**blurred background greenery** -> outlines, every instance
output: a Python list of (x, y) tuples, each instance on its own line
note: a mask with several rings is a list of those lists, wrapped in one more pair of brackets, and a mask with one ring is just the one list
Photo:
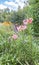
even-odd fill
[(26, 6), (26, 1), (24, 2), (25, 4), (24, 8), (22, 10), (19, 6), (18, 9), (18, 11), (12, 11), (10, 12), (9, 8), (3, 9), (5, 10), (0, 10), (0, 22), (9, 21), (13, 22), (12, 23), (14, 22), (15, 24), (16, 22), (20, 24), (21, 24), (24, 19), (32, 17), (33, 19), (33, 25), (34, 31), (35, 33), (33, 34), (39, 36), (39, 0), (28, 0), (27, 2), (30, 4)]

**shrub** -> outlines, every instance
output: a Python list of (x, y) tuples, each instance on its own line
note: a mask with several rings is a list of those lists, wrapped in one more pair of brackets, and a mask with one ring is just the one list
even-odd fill
[(33, 21), (34, 25), (34, 32), (38, 34), (35, 35), (38, 35), (39, 33), (39, 3), (37, 3), (33, 8), (33, 13), (34, 23)]

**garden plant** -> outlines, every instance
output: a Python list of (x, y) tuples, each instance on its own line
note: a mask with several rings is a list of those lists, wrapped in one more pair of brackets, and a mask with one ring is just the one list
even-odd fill
[(39, 65), (39, 48), (38, 44), (36, 44), (35, 40), (34, 42), (33, 29), (33, 19), (31, 18), (27, 18), (29, 19), (24, 19), (21, 25), (17, 26), (16, 29), (17, 31), (12, 30), (11, 26), (8, 26), (8, 29), (7, 26), (5, 26), (1, 27), (0, 32), (0, 65)]

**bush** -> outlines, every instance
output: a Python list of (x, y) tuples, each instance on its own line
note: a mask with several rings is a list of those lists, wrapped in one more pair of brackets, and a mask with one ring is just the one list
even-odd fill
[(34, 27), (33, 25), (34, 31), (35, 33), (33, 34), (39, 36), (39, 0), (29, 0), (30, 8), (32, 7), (32, 9), (31, 9), (33, 13), (33, 17), (34, 21), (33, 19), (33, 23)]
[(34, 32), (38, 34), (39, 34), (39, 3), (38, 3), (34, 6), (33, 10), (33, 14), (34, 22), (33, 21), (34, 25)]

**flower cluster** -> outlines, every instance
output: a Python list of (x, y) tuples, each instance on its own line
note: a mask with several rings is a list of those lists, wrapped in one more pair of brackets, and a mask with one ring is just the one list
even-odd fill
[(28, 27), (24, 25), (21, 25), (18, 27), (17, 28), (18, 31), (22, 31), (26, 29)]
[[(33, 20), (34, 19), (31, 18), (23, 20), (23, 25), (18, 26), (16, 27), (18, 31), (25, 31), (23, 30), (27, 29), (27, 24), (30, 23), (31, 24)], [(19, 37), (17, 36), (19, 35), (15, 34), (11, 37), (15, 40)]]
[(11, 22), (6, 21), (2, 23), (4, 24), (2, 25), (6, 26), (10, 26), (11, 24)]
[(34, 19), (31, 18), (23, 20), (23, 24), (26, 25), (29, 23), (31, 24), (33, 20)]
[(31, 24), (33, 19), (31, 18), (23, 20), (23, 25), (18, 26), (17, 29), (19, 31), (21, 31), (27, 29), (27, 24), (30, 23)]
[(12, 37), (15, 41), (18, 37), (18, 35), (17, 34), (13, 34)]

